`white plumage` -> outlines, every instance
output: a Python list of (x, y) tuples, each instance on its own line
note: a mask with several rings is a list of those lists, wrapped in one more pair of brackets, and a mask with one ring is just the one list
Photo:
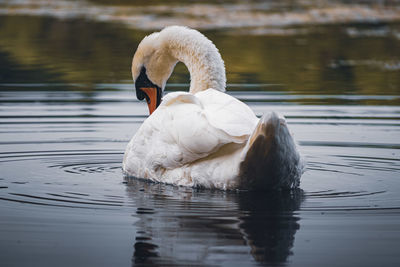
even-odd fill
[(173, 92), (164, 97), (159, 107), (147, 118), (128, 144), (123, 161), (123, 169), (127, 175), (176, 185), (226, 189), (273, 189), (298, 187), (303, 168), (296, 145), (287, 128), (285, 120), (272, 113), (258, 119), (248, 106), (235, 98), (225, 93), (225, 69), (221, 56), (213, 43), (198, 31), (178, 26), (173, 26), (148, 36), (140, 43), (133, 59), (132, 68), (133, 80), (137, 79), (141, 70), (145, 68), (147, 76), (151, 82), (163, 89), (176, 63), (181, 60), (188, 67), (191, 77), (190, 92)]

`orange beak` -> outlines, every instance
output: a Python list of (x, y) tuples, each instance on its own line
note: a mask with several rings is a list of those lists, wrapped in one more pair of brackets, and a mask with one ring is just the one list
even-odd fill
[(141, 87), (143, 88), (139, 88), (147, 95), (146, 99), (148, 106), (150, 115), (152, 114), (157, 107), (157, 88), (149, 87)]

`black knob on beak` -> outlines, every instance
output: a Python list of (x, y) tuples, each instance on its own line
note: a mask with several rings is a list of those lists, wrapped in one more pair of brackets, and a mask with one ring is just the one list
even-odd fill
[(145, 97), (145, 93), (139, 88), (135, 86), (136, 88), (136, 96), (138, 100), (142, 101)]

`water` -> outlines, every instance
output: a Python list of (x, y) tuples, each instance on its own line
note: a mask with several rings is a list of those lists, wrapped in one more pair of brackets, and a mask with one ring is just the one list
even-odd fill
[[(132, 54), (138, 43), (149, 31), (106, 22), (77, 17), (62, 19), (39, 15), (8, 14), (0, 16), (0, 266), (56, 266), (205, 265), (226, 265), (243, 266), (260, 265), (317, 266), (395, 266), (399, 264), (398, 244), (400, 239), (400, 67), (399, 23), (393, 22), (307, 26), (294, 29), (279, 28), (280, 32), (264, 28), (244, 32), (242, 28), (204, 31), (219, 47), (226, 64), (229, 93), (248, 104), (259, 115), (273, 110), (284, 114), (308, 164), (301, 183), (301, 190), (288, 193), (271, 193), (229, 192), (180, 188), (124, 178), (120, 169), (125, 146), (147, 116), (147, 105), (135, 99), (129, 72)], [(189, 77), (184, 65), (178, 65), (166, 90), (187, 90)]]

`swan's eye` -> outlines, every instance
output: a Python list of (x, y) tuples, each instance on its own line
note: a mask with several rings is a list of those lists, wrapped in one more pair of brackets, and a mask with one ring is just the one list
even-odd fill
[(146, 68), (144, 67), (142, 67), (139, 75), (135, 82), (135, 85), (138, 85), (138, 88), (145, 87), (155, 87), (156, 85), (152, 82), (151, 82), (146, 73)]

